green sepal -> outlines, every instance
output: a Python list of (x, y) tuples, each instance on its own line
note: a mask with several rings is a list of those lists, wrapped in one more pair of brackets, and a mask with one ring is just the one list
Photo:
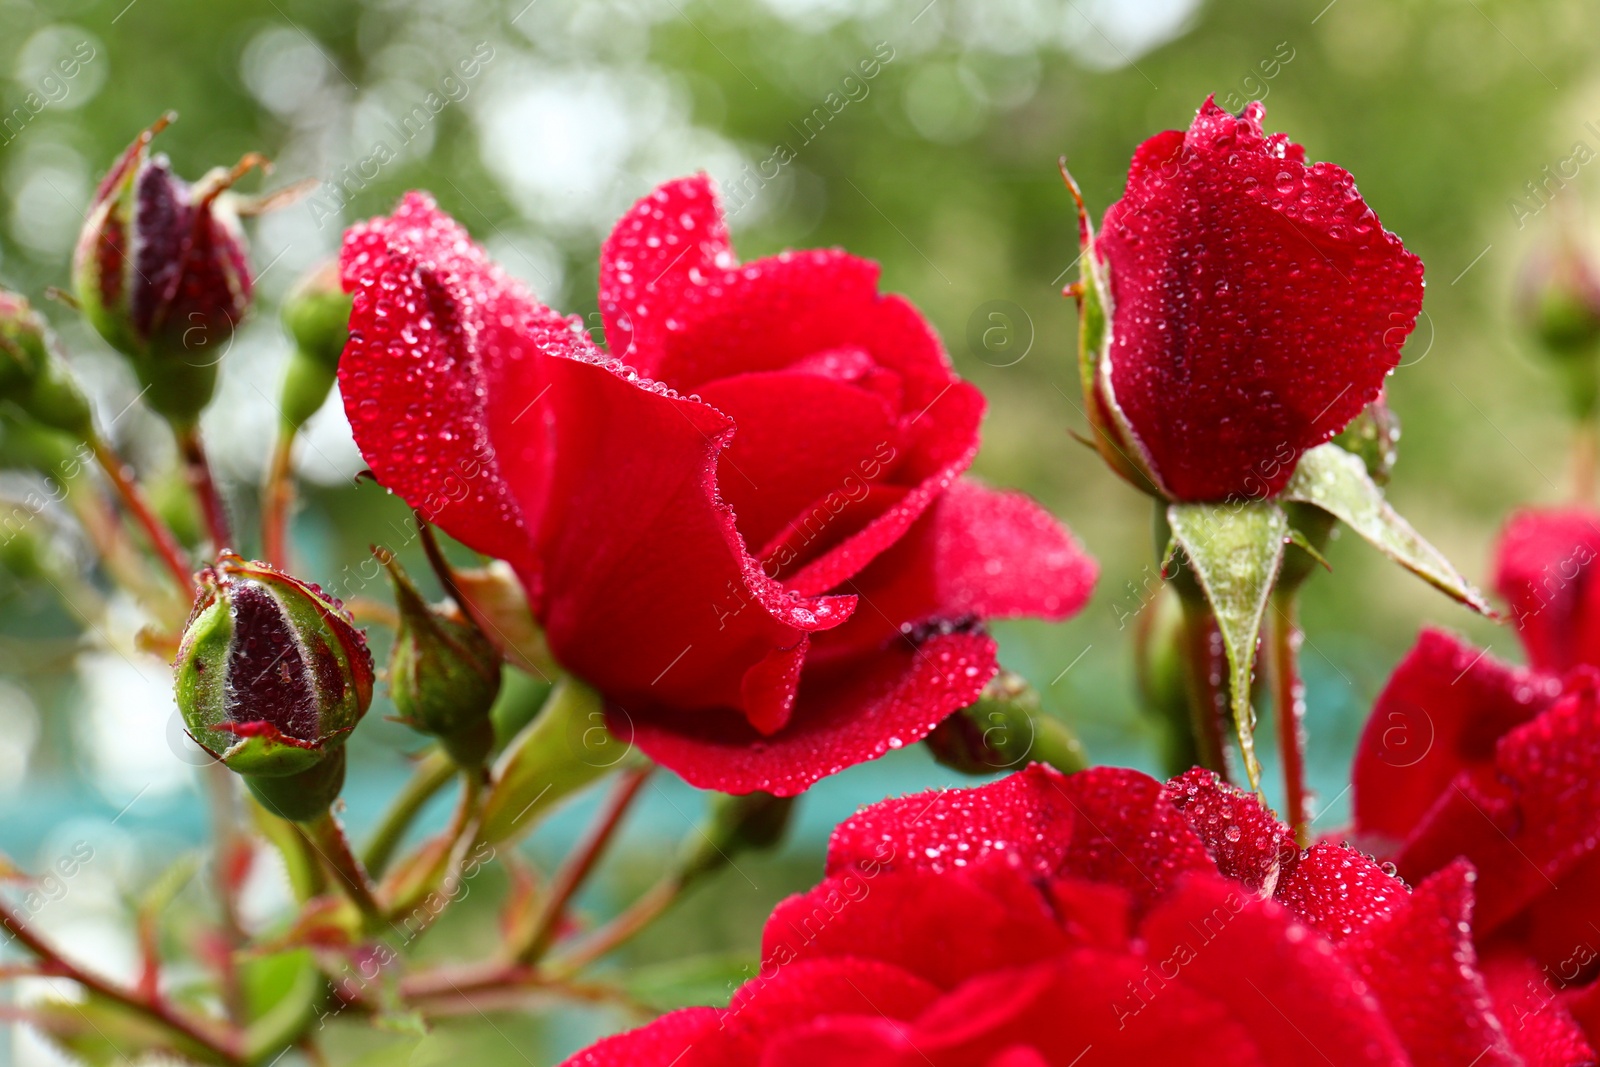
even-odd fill
[(1261, 623), (1282, 562), (1289, 533), (1289, 522), (1282, 508), (1271, 500), (1220, 504), (1170, 504), (1167, 509), (1167, 521), (1211, 608), (1223, 640), (1229, 667), (1229, 692), (1242, 758), (1252, 788), (1260, 789), (1260, 768), (1254, 748), (1254, 711), (1251, 701), (1251, 681)]
[(617, 738), (607, 728), (602, 700), (594, 690), (568, 675), (555, 686), (540, 713), (512, 740), (497, 762), (481, 813), (478, 840), (495, 845), (522, 836), (537, 824), (541, 816), (559, 801), (624, 764), (632, 752), (631, 741)]
[(1438, 550), (1422, 538), (1387, 502), (1381, 489), (1371, 478), (1362, 459), (1330, 442), (1308, 451), (1301, 458), (1295, 472), (1279, 499), (1313, 505), (1334, 516), (1394, 561), (1462, 603), (1490, 617), (1494, 613), (1483, 597)]

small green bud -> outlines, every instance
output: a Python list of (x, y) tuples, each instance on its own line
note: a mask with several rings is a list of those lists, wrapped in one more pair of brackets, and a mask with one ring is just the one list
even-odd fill
[(1081, 745), (1062, 722), (1044, 713), (1039, 695), (1023, 677), (1003, 669), (986, 686), (975, 703), (944, 719), (925, 740), (936, 760), (952, 769), (969, 774), (995, 774), (1020, 767), (1031, 761), (1044, 762), (1065, 773), (1073, 773), (1089, 765)]
[(200, 589), (174, 664), (177, 702), (191, 736), (206, 750), (242, 776), (268, 807), (296, 820), (316, 816), (336, 796), (343, 777), (342, 746), (371, 703), (374, 674), (366, 640), (340, 602), (320, 589), (261, 563), (226, 554), (199, 575)]
[(739, 854), (769, 850), (781, 842), (790, 824), (796, 798), (756, 792), (742, 795), (714, 794), (710, 797), (708, 814), (700, 832), (686, 838), (677, 868), (682, 878), (687, 881), (715, 871), (728, 864)]
[(1524, 264), (1517, 280), (1515, 308), (1518, 319), (1535, 342), (1536, 348), (1550, 359), (1562, 379), (1570, 411), (1581, 420), (1592, 417), (1600, 407), (1600, 277), (1592, 260), (1570, 235), (1563, 235), (1550, 245), (1537, 248)]
[(282, 388), (280, 406), (286, 426), (296, 430), (321, 408), (333, 387), (339, 362), (348, 338), (348, 324), (353, 298), (342, 290), (337, 260), (330, 259), (304, 276), (290, 292), (282, 308), (282, 324), (295, 345)]
[(439, 737), (442, 745), (458, 764), (469, 767), (481, 766), (494, 745), (494, 728), (489, 714), (501, 687), (502, 663), (499, 653), (472, 623), (455, 619), (429, 606), (394, 557), (383, 558), (394, 585), (400, 620), (388, 665), (391, 696), (404, 722), (418, 730)]
[(89, 403), (65, 362), (56, 351), (54, 338), (45, 322), (23, 296), (0, 289), (0, 400), (8, 400), (43, 426), (84, 437), (89, 436), (92, 428), (92, 413)]

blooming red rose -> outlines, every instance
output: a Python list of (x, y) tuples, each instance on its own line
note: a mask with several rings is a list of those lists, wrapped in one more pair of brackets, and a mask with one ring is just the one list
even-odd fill
[(1329, 844), (1304, 852), (1255, 799), (1198, 770), (1164, 785), (1133, 771), (1099, 768), (1068, 777), (1037, 765), (992, 785), (886, 801), (864, 810), (834, 831), (823, 884), (779, 904), (766, 926), (761, 969), (723, 1009), (689, 1008), (579, 1053), (567, 1067), (1048, 1067), (1229, 1065), (1555, 1065), (1565, 1059), (1519, 1055), (1496, 1017), (1469, 938), (1473, 875), (1467, 864), (1454, 864), (1413, 892), (1362, 854)]
[(1265, 135), (1258, 101), (1236, 118), (1208, 99), (1187, 131), (1166, 131), (1148, 140), (1134, 153), (1124, 197), (1108, 209), (1092, 250), (1109, 273), (1110, 346), (1092, 375), (1096, 422), (1173, 500), (1196, 501), (1274, 497), (1289, 480), (1302, 453), (1332, 438), (1378, 395), (1421, 308), (1422, 263), (1385, 229), (1357, 191), (1350, 173), (1330, 163), (1306, 163), (1304, 149), (1281, 134)]
[[(1513, 667), (1443, 631), (1427, 629), (1380, 694), (1356, 754), (1352, 780), (1355, 827), (1365, 846), (1392, 860), (1405, 877), (1420, 878), (1463, 856), (1482, 871), (1476, 936), (1487, 957), (1486, 972), (1507, 1016), (1539, 1019), (1528, 1034), (1571, 1030), (1559, 1006), (1578, 997), (1600, 998), (1593, 981), (1600, 973), (1600, 751), (1600, 605), (1592, 565), (1600, 549), (1600, 516), (1581, 508), (1520, 511), (1505, 525), (1494, 555), (1495, 586), (1507, 602), (1531, 666)], [(1590, 1034), (1600, 1038), (1599, 1016), (1583, 1021)]]
[(663, 185), (623, 217), (601, 254), (601, 302), (614, 359), (503, 273), (423, 194), (409, 194), (394, 213), (350, 230), (341, 263), (355, 305), (339, 378), (356, 441), (379, 480), (463, 543), (513, 564), (560, 664), (605, 693), (618, 730), (630, 726), (640, 748), (696, 785), (735, 792), (797, 793), (822, 776), (920, 739), (945, 716), (973, 701), (997, 667), (983, 619), (1023, 615), (1064, 618), (1086, 601), (1096, 569), (1067, 531), (1031, 501), (959, 478), (976, 451), (982, 395), (955, 376), (935, 335), (906, 300), (878, 293), (876, 265), (837, 251), (793, 252), (741, 266), (734, 261), (713, 186), (703, 176)]

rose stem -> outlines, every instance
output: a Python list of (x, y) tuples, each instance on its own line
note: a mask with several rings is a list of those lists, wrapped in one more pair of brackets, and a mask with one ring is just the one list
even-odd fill
[(215, 889), (218, 898), (222, 933), (228, 949), (222, 962), (223, 997), (230, 1019), (237, 1024), (247, 1021), (247, 1009), (233, 954), (246, 940), (239, 918), (235, 896), (234, 865), (251, 846), (247, 838), (239, 833), (236, 818), (235, 777), (221, 762), (213, 761), (204, 769), (211, 811), (213, 836), (216, 840), (216, 854), (213, 861)]
[(1309, 819), (1305, 778), (1305, 691), (1298, 667), (1299, 652), (1304, 638), (1297, 621), (1297, 599), (1293, 592), (1274, 592), (1273, 599), (1276, 610), (1270, 625), (1270, 671), (1273, 682), (1280, 750), (1285, 782), (1287, 818), (1298, 844), (1303, 848), (1308, 845)]
[(364, 864), (371, 877), (378, 878), (387, 866), (394, 852), (420, 811), (454, 776), (457, 765), (436, 745), (418, 761), (412, 775), (385, 813), (364, 852)]
[(287, 529), (294, 498), (294, 491), (292, 457), (295, 434), (287, 428), (281, 428), (269, 465), (262, 491), (262, 529), (263, 551), (266, 561), (285, 569), (289, 563), (287, 555)]
[(543, 956), (554, 939), (572, 898), (581, 887), (608, 847), (628, 810), (650, 775), (652, 764), (626, 772), (615, 787), (580, 846), (568, 856), (554, 877), (549, 894), (536, 920), (523, 943), (517, 947), (512, 958), (521, 963), (534, 963)]
[(1193, 737), (1201, 765), (1215, 772), (1225, 780), (1229, 778), (1223, 739), (1222, 710), (1225, 705), (1225, 677), (1216, 671), (1212, 637), (1215, 625), (1211, 610), (1202, 598), (1183, 596), (1186, 650), (1185, 659), (1189, 684)]
[(43, 962), (45, 970), (54, 976), (67, 978), (94, 993), (151, 1019), (170, 1032), (207, 1050), (228, 1064), (244, 1064), (244, 1057), (231, 1033), (216, 1033), (203, 1022), (189, 1018), (161, 1000), (147, 999), (82, 969), (63, 957), (57, 950), (24, 924), (4, 901), (0, 901), (0, 926)]
[(227, 513), (206, 454), (198, 426), (190, 425), (176, 430), (178, 447), (184, 460), (187, 477), (199, 502), (213, 550), (217, 552), (234, 547)]
[(444, 591), (465, 614), (466, 604), (455, 581), (453, 569), (446, 558), (431, 525), (421, 512), (414, 510), (413, 514), (418, 526), (419, 535), (427, 558)]
[(625, 910), (566, 954), (549, 963), (547, 972), (556, 979), (564, 979), (612, 952), (640, 932), (663, 913), (675, 901), (686, 884), (681, 874), (675, 872), (665, 876)]
[(167, 525), (154, 513), (124, 462), (108, 443), (96, 436), (88, 442), (93, 454), (129, 513), (141, 528), (185, 595), (192, 595), (195, 587), (192, 567), (186, 558), (185, 551)]
[(1573, 432), (1572, 447), (1573, 494), (1576, 502), (1586, 504), (1594, 499), (1596, 486), (1597, 450), (1597, 427), (1593, 418), (1581, 419)]
[(387, 922), (382, 908), (374, 895), (373, 887), (368, 874), (351, 850), (348, 839), (342, 826), (329, 809), (324, 811), (312, 821), (301, 824), (308, 838), (337, 877), (350, 900), (356, 905), (371, 928), (380, 928)]

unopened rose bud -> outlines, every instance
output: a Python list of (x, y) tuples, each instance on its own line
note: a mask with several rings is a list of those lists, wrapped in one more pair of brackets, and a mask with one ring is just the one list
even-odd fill
[(1044, 713), (1038, 692), (1022, 676), (1003, 670), (985, 686), (976, 703), (946, 718), (925, 740), (938, 762), (967, 774), (995, 774), (1023, 767), (1028, 761), (1046, 762), (1064, 773), (1073, 773), (1089, 765), (1082, 746), (1065, 725)]
[(364, 637), (340, 602), (307, 583), (262, 564), (226, 554), (199, 576), (201, 586), (175, 662), (177, 703), (194, 740), (240, 775), (268, 808), (283, 817), (303, 821), (323, 813), (342, 787), (345, 741), (370, 705), (375, 674)]
[(385, 561), (394, 584), (400, 620), (389, 662), (391, 696), (405, 723), (420, 731), (437, 736), (454, 761), (467, 768), (481, 765), (494, 745), (494, 728), (489, 714), (501, 687), (501, 656), (472, 623), (449, 616), (429, 606), (398, 563), (391, 556)]
[(218, 363), (250, 306), (253, 284), (235, 201), (226, 191), (261, 158), (250, 155), (233, 169), (215, 168), (192, 185), (174, 174), (165, 156), (149, 154), (151, 138), (168, 124), (169, 116), (142, 133), (100, 181), (74, 254), (73, 281), (76, 295), (89, 321), (112, 346), (128, 356), (147, 391), (149, 404), (176, 425), (191, 425), (213, 396)]
[(1536, 249), (1522, 267), (1516, 287), (1516, 314), (1542, 353), (1551, 358), (1564, 378), (1570, 408), (1580, 419), (1593, 415), (1600, 403), (1600, 271), (1571, 237), (1564, 237), (1552, 246)]
[(756, 792), (742, 795), (712, 794), (708, 812), (700, 833), (687, 838), (678, 865), (679, 877), (686, 882), (715, 871), (728, 864), (739, 854), (769, 850), (781, 842), (789, 826), (795, 802), (795, 797), (779, 797)]
[(47, 427), (86, 437), (92, 429), (92, 413), (87, 399), (60, 355), (56, 352), (54, 338), (43, 319), (23, 296), (0, 289), (0, 401), (9, 400), (28, 416)]
[(286, 298), (281, 315), (284, 327), (295, 345), (282, 388), (280, 407), (285, 425), (295, 431), (320, 409), (333, 387), (340, 358), (347, 340), (352, 298), (342, 290), (337, 260), (328, 260), (301, 279)]

